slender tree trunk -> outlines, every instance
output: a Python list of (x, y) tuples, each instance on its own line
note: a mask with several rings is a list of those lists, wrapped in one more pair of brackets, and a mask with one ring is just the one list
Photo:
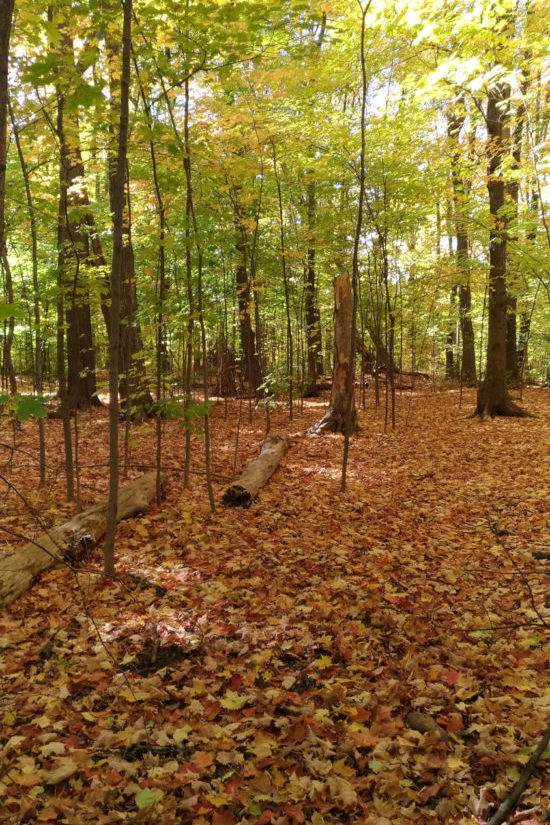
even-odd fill
[[(40, 295), (38, 276), (38, 243), (35, 211), (30, 182), (28, 167), (24, 155), (18, 128), (10, 101), (9, 110), (12, 127), (24, 182), (29, 218), (32, 255), (33, 311), (35, 332), (34, 385), (36, 392), (41, 395), (43, 390), (42, 326)], [(45, 432), (44, 418), (38, 418), (39, 440), (40, 487), (45, 486), (46, 476)]]
[(150, 135), (149, 144), (159, 224), (159, 254), (157, 300), (158, 298), (156, 341), (156, 483), (156, 492), (157, 504), (160, 504), (162, 493), (161, 473), (162, 457), (162, 396), (163, 386), (162, 381), (164, 361), (163, 354), (165, 349), (164, 342), (163, 328), (164, 320), (163, 316), (165, 295), (166, 273), (165, 247), (166, 229), (166, 213), (158, 173), (157, 154), (153, 137), (154, 124), (150, 105), (142, 83), (137, 62), (134, 57), (134, 65)]
[(185, 139), (186, 176), (188, 215), (191, 220), (197, 256), (197, 307), (201, 337), (202, 353), (202, 367), (204, 414), (203, 419), (205, 451), (205, 474), (210, 507), (212, 513), (216, 512), (211, 473), (211, 447), (207, 374), (207, 359), (206, 336), (204, 317), (203, 282), (203, 251), (199, 232), (199, 228), (194, 205), (191, 166), (191, 147), (188, 117), (189, 91), (189, 84), (187, 79), (185, 84), (186, 104)]
[[(522, 373), (518, 348), (517, 322), (518, 306), (518, 295), (520, 288), (518, 273), (519, 262), (511, 255), (514, 279), (508, 278), (507, 332), (506, 347), (506, 364), (507, 380), (511, 386), (519, 386)], [(512, 138), (512, 169), (515, 176), (507, 185), (507, 192), (512, 202), (514, 209), (513, 220), (517, 220), (519, 197), (519, 181), (518, 177), (521, 164), (522, 142), (525, 121), (527, 116), (525, 105), (523, 101), (528, 91), (530, 82), (528, 77), (524, 77), (521, 87), (522, 98), (517, 107)]]
[[(120, 374), (119, 387), (121, 407), (124, 412), (129, 404), (129, 413), (132, 419), (140, 420), (149, 414), (153, 406), (153, 399), (147, 385), (141, 326), (137, 318), (138, 304), (134, 253), (131, 234), (131, 205), (129, 195), (128, 159), (125, 162), (124, 200), (123, 217), (124, 225), (122, 230), (125, 240), (121, 253), (119, 367)], [(111, 213), (114, 213), (114, 194), (117, 160), (110, 152), (109, 157), (109, 186)], [(110, 79), (111, 101), (119, 100), (119, 80), (115, 72), (111, 72)], [(120, 51), (120, 44), (111, 38), (106, 45), (112, 61), (116, 61)], [(113, 131), (117, 112), (110, 127)]]
[(280, 241), (282, 273), (285, 298), (287, 343), (287, 369), (289, 381), (289, 417), (291, 422), (293, 419), (293, 341), (290, 308), (290, 300), (287, 267), (287, 256), (285, 242), (283, 208), (281, 187), (277, 164), (275, 144), (272, 140), (274, 171), (276, 182), (278, 198)]
[(320, 315), (316, 297), (316, 214), (317, 210), (316, 197), (316, 187), (313, 170), (309, 170), (307, 188), (307, 244), (306, 263), (304, 271), (304, 302), (306, 329), (307, 367), (307, 375), (305, 392), (306, 396), (313, 396), (317, 394), (317, 379), (322, 373), (322, 348), (320, 322)]
[(109, 418), (109, 490), (104, 557), (104, 573), (106, 577), (114, 577), (115, 532), (117, 520), (118, 480), (119, 476), (118, 451), (119, 402), (118, 397), (119, 378), (121, 286), (125, 245), (128, 241), (124, 233), (128, 228), (124, 220), (124, 213), (128, 123), (131, 43), (132, 0), (124, 0), (123, 10), (122, 61), (120, 82), (118, 147), (115, 170), (111, 182), (110, 192), (113, 211), (113, 254), (111, 272), (111, 323), (109, 347), (109, 391), (110, 395)]
[(237, 254), (237, 264), (235, 270), (235, 277), (238, 307), (239, 311), (239, 327), (243, 360), (244, 375), (254, 393), (261, 383), (262, 379), (260, 364), (255, 347), (255, 335), (252, 327), (250, 311), (250, 281), (248, 273), (249, 255), (249, 247), (243, 214), (238, 199), (238, 192), (236, 187), (233, 192), (234, 220), (236, 231), (236, 241), (235, 246)]
[[(185, 84), (184, 133), (184, 141), (182, 145), (186, 186), (186, 204), (185, 208), (186, 220), (185, 228), (186, 282), (188, 305), (187, 330), (187, 350), (185, 380), (185, 399), (186, 413), (190, 410), (192, 400), (191, 391), (192, 387), (193, 365), (194, 308), (194, 299), (191, 246), (192, 216), (192, 201), (189, 128), (189, 84), (188, 79)], [(186, 421), (185, 440), (184, 487), (188, 489), (191, 459), (191, 421)], [(179, 137), (177, 130), (174, 123), (174, 129)]]
[[(5, 189), (7, 146), (8, 73), (8, 65), (9, 47), (13, 10), (13, 0), (0, 0), (0, 263), (4, 271), (8, 303), (12, 304), (14, 300), (12, 278), (7, 253), (5, 233)], [(17, 392), (17, 387), (11, 352), (15, 326), (15, 319), (11, 316), (8, 321), (8, 327), (3, 349), (4, 363), (4, 368), (7, 374), (11, 393)]]
[(459, 145), (459, 136), (465, 122), (466, 116), (463, 98), (458, 101), (459, 108), (452, 111), (448, 116), (447, 133), (456, 145), (451, 157), (451, 169), (453, 193), (453, 204), (456, 245), (456, 261), (459, 272), (458, 295), (460, 328), (462, 341), (461, 382), (469, 386), (476, 386), (475, 340), (471, 315), (470, 265), (468, 230), (466, 212), (470, 185), (462, 171), (463, 163)]
[(485, 377), (478, 391), (476, 413), (483, 419), (496, 415), (513, 416), (526, 416), (525, 412), (510, 400), (506, 384), (506, 345), (507, 311), (506, 267), (507, 220), (503, 211), (506, 187), (501, 168), (507, 152), (509, 135), (509, 108), (510, 86), (502, 82), (493, 86), (488, 95), (487, 118), (488, 144), (488, 188), (491, 219), (489, 255), (489, 304), (487, 356)]

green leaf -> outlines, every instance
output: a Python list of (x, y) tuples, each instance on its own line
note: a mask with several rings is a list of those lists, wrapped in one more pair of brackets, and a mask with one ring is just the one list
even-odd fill
[(385, 766), (383, 763), (376, 759), (372, 759), (368, 764), (371, 771), (376, 774), (380, 773), (384, 768)]
[(89, 85), (81, 84), (67, 100), (67, 109), (74, 110), (80, 106), (88, 108), (96, 104), (104, 102), (103, 94), (98, 87)]
[(255, 816), (260, 816), (261, 814), (261, 808), (259, 804), (254, 802), (250, 804), (249, 809), (250, 814), (254, 815)]
[(14, 410), (16, 416), (20, 422), (27, 421), (30, 417), (43, 418), (47, 416), (47, 410), (45, 404), (46, 399), (40, 396), (14, 396), (15, 403)]
[(0, 306), (0, 322), (9, 318), (20, 318), (25, 316), (25, 310), (21, 307), (15, 304), (2, 303)]
[(40, 85), (49, 83), (54, 81), (55, 77), (55, 70), (58, 64), (58, 57), (55, 53), (51, 53), (46, 57), (27, 66), (23, 75), (23, 79), (33, 85)]
[(150, 788), (146, 788), (136, 793), (135, 800), (136, 806), (140, 809), (151, 807), (157, 804), (160, 800), (160, 794), (159, 794)]

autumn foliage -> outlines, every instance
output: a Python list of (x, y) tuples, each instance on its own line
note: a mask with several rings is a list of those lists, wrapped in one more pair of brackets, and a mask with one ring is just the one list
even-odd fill
[[(48, 572), (0, 618), (2, 656), (1, 671), (0, 821), (79, 824), (129, 822), (195, 825), (395, 824), (481, 822), (509, 791), (548, 722), (549, 670), (548, 626), (549, 466), (550, 402), (546, 390), (528, 390), (523, 401), (537, 419), (482, 422), (465, 418), (475, 396), (468, 390), (460, 411), (456, 392), (397, 395), (397, 432), (384, 432), (382, 413), (370, 405), (359, 415), (361, 431), (351, 444), (347, 494), (338, 494), (342, 436), (302, 437), (302, 433), (323, 413), (323, 400), (308, 401), (296, 412), (291, 446), (280, 468), (249, 509), (210, 512), (204, 485), (202, 440), (194, 435), (193, 486), (184, 491), (181, 472), (183, 435), (177, 422), (165, 421), (166, 463), (174, 467), (166, 500), (143, 517), (118, 525), (116, 579), (104, 580), (99, 549), (74, 570), (62, 566)], [(36, 536), (68, 515), (60, 463), (60, 422), (47, 421), (48, 487), (38, 492), (34, 423), (3, 435), (2, 551), (12, 550), (22, 536)], [(106, 496), (107, 413), (100, 408), (80, 418), (80, 456), (83, 506)], [(236, 418), (219, 403), (212, 411), (214, 471), (219, 496), (232, 470)], [(523, 820), (540, 823), (548, 812), (548, 754), (523, 795), (521, 809), (540, 806)], [(144, 423), (133, 431), (130, 474), (137, 475), (153, 453), (153, 423)], [(258, 412), (242, 427), (237, 469), (258, 452), (264, 420)], [(289, 429), (286, 411), (272, 413), (276, 429)], [(411, 711), (428, 719), (428, 732), (420, 732)]]

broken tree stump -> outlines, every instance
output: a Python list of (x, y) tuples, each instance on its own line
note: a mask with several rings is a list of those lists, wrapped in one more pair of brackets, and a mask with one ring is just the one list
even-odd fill
[(347, 272), (336, 277), (333, 282), (334, 292), (334, 363), (330, 406), (324, 416), (307, 430), (307, 435), (317, 435), (327, 432), (334, 432), (345, 433), (347, 422), (348, 396), (348, 376), (351, 369), (352, 375), (351, 379), (350, 436), (358, 430), (353, 381), (354, 366), (352, 359), (353, 295), (349, 276)]
[(225, 491), (222, 498), (222, 503), (227, 506), (235, 506), (248, 507), (259, 491), (267, 482), (279, 465), (289, 446), (289, 436), (285, 433), (279, 433), (265, 439), (262, 445), (260, 455), (248, 463), (242, 473)]
[[(78, 514), (64, 524), (51, 530), (0, 558), (0, 608), (9, 606), (30, 587), (37, 574), (67, 560), (74, 561), (84, 552), (95, 546), (105, 533), (107, 501), (105, 500)], [(119, 490), (118, 497), (117, 522), (146, 511), (156, 496), (156, 470), (142, 476), (126, 484)], [(162, 485), (166, 483), (167, 475), (162, 475)]]

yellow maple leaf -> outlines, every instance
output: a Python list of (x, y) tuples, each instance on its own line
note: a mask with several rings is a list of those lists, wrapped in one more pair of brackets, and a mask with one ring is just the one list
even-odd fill
[(231, 690), (227, 690), (224, 698), (220, 700), (220, 705), (226, 709), (235, 710), (242, 709), (246, 704), (249, 698), (245, 695), (241, 695)]

